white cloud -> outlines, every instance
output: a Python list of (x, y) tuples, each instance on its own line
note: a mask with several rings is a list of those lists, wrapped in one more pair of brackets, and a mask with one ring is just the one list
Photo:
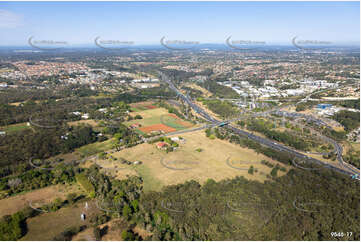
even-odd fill
[(23, 18), (22, 16), (17, 14), (10, 11), (0, 9), (0, 28), (15, 28), (23, 25)]

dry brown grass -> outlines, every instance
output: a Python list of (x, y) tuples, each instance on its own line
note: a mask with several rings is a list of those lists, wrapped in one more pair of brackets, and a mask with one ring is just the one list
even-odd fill
[[(254, 150), (243, 148), (238, 145), (229, 143), (228, 141), (217, 140), (212, 140), (206, 137), (203, 130), (191, 133), (183, 134), (182, 137), (186, 139), (186, 144), (180, 144), (179, 149), (173, 152), (167, 153), (156, 148), (155, 144), (143, 144), (114, 153), (113, 156), (118, 157), (122, 157), (128, 160), (133, 161), (139, 160), (144, 163), (136, 167), (137, 172), (143, 177), (145, 190), (160, 190), (162, 186), (166, 185), (177, 184), (193, 179), (203, 183), (210, 178), (219, 181), (226, 178), (232, 178), (236, 176), (243, 176), (249, 179), (261, 181), (267, 180), (266, 175), (270, 173), (271, 169), (259, 163), (262, 160), (267, 160), (273, 163), (277, 162), (261, 154), (257, 154)], [(228, 166), (226, 162), (229, 157), (231, 161), (238, 161), (247, 162), (246, 168), (251, 165), (259, 171), (253, 175), (249, 175), (247, 170), (239, 170)], [(165, 167), (159, 162), (163, 159), (164, 163), (176, 168), (193, 168), (188, 170), (173, 170)], [(195, 150), (199, 148), (203, 149), (200, 153)], [(281, 167), (285, 165), (279, 163)]]
[(211, 94), (207, 89), (204, 88), (199, 86), (199, 85), (192, 83), (188, 83), (184, 85), (186, 86), (200, 91), (206, 96), (204, 97), (208, 97), (212, 96), (212, 92)]
[(92, 164), (96, 163), (98, 165), (103, 168), (102, 172), (115, 178), (120, 180), (125, 179), (129, 176), (134, 176), (138, 173), (134, 170), (134, 166), (132, 165), (121, 164), (120, 160), (115, 161), (107, 159), (107, 160), (100, 159), (96, 159), (96, 161), (88, 161), (88, 164)]
[(72, 237), (72, 241), (95, 241), (96, 239), (93, 232), (93, 228), (92, 227), (85, 229), (86, 230), (80, 232), (74, 236)]
[(22, 194), (14, 196), (0, 200), (0, 217), (6, 215), (10, 215), (20, 210), (21, 210), (29, 205), (29, 201), (36, 202), (40, 202), (45, 204), (52, 202), (56, 198), (60, 198), (65, 199), (66, 195), (69, 193), (75, 192), (79, 194), (83, 193), (79, 186), (76, 184), (72, 185), (55, 185), (39, 189)]
[(141, 111), (133, 112), (129, 113), (133, 116), (134, 116), (138, 114), (142, 116), (144, 118), (140, 120), (133, 120), (125, 123), (130, 123), (128, 124), (135, 123), (141, 123), (141, 125), (144, 121), (144, 119), (149, 119), (155, 116), (160, 116), (166, 114), (168, 114), (168, 112), (166, 109), (162, 108), (153, 108), (155, 109), (150, 109)]
[[(127, 229), (129, 223), (125, 221), (126, 220), (119, 218), (121, 219), (113, 219), (110, 221), (106, 223), (99, 226), (97, 226), (101, 229), (102, 229), (107, 226), (108, 227), (107, 232), (102, 238), (101, 240), (104, 241), (123, 241), (121, 237), (121, 234), (123, 230)], [(79, 233), (71, 239), (74, 241), (85, 240), (95, 240), (95, 238), (93, 232), (93, 228), (89, 228)], [(137, 226), (133, 228), (133, 231), (138, 234), (144, 239), (148, 236), (152, 235), (152, 233), (150, 233), (145, 230), (141, 228)]]
[(138, 234), (144, 239), (147, 237), (152, 235), (153, 234), (137, 226), (134, 228), (133, 227), (133, 231)]
[(15, 106), (20, 106), (18, 105), (22, 104), (22, 102), (13, 102), (15, 103), (10, 103), (10, 105)]
[(91, 125), (89, 126), (96, 127), (98, 125), (96, 121), (91, 119), (89, 120), (82, 120), (70, 122), (68, 122), (69, 127), (70, 126), (75, 126), (83, 124)]
[[(28, 232), (21, 240), (29, 241), (46, 240), (51, 240), (62, 232), (66, 229), (73, 226), (79, 226), (84, 225), (91, 226), (89, 218), (99, 213), (99, 209), (95, 205), (94, 201), (88, 201), (89, 208), (86, 212), (84, 208), (84, 203), (78, 203), (70, 207), (62, 208), (55, 212), (43, 213), (33, 218), (27, 219)], [(85, 212), (88, 218), (84, 222), (80, 218), (80, 214)]]
[(48, 159), (49, 160), (63, 159), (63, 162), (70, 162), (74, 160), (78, 160), (82, 158), (81, 157), (79, 153), (77, 152), (70, 152), (72, 153), (61, 154), (54, 156)]

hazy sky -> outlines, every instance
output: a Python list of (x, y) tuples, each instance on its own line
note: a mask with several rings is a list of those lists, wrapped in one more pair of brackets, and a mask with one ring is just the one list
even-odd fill
[(30, 36), (34, 36), (34, 39), (42, 40), (65, 41), (71, 44), (93, 43), (97, 35), (106, 40), (134, 41), (138, 43), (159, 43), (160, 38), (164, 36), (170, 40), (180, 40), (221, 43), (230, 35), (233, 39), (258, 41), (290, 43), (292, 37), (297, 36), (302, 39), (338, 42), (359, 42), (360, 30), (360, 7), (359, 2), (0, 2), (0, 45), (25, 45)]

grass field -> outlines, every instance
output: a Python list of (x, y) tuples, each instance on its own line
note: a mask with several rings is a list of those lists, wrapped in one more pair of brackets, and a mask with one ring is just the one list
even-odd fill
[(132, 116), (134, 116), (138, 114), (142, 116), (144, 118), (142, 119), (137, 120), (133, 120), (126, 122), (124, 122), (124, 124), (129, 125), (136, 123), (138, 123), (142, 125), (142, 126), (146, 126), (158, 124), (160, 123), (160, 116), (168, 114), (168, 112), (166, 109), (162, 108), (155, 108), (157, 109), (152, 109), (135, 112), (132, 112)]
[(359, 152), (360, 150), (360, 143), (351, 143), (351, 145), (354, 150)]
[[(72, 226), (90, 225), (89, 218), (83, 221), (79, 218), (81, 213), (85, 212), (84, 205), (83, 201), (78, 203), (70, 207), (62, 208), (55, 212), (45, 213), (39, 215), (33, 218), (27, 219), (27, 225), (28, 231), (26, 235), (20, 239), (24, 241), (51, 240), (66, 229)], [(88, 218), (95, 214), (99, 213), (99, 211), (95, 205), (94, 201), (90, 201), (92, 202), (88, 202), (89, 208), (86, 213)]]
[(143, 134), (158, 130), (163, 130), (165, 133), (183, 129), (188, 128), (194, 125), (177, 117), (176, 115), (168, 113), (167, 109), (161, 108), (156, 108), (152, 109), (149, 109), (132, 113), (132, 117), (138, 114), (143, 117), (143, 119), (133, 120), (123, 123), (128, 126), (135, 124), (139, 124), (142, 126), (136, 130), (141, 134)]
[(59, 159), (63, 159), (64, 164), (65, 163), (82, 159), (82, 157), (85, 157), (94, 155), (100, 152), (108, 150), (112, 148), (112, 143), (113, 139), (111, 139), (101, 142), (96, 142), (91, 144), (85, 145), (79, 148), (75, 149), (75, 151), (70, 153), (55, 155), (57, 156), (53, 156), (45, 160), (49, 160), (51, 161)]
[(169, 126), (178, 130), (183, 130), (181, 129), (192, 127), (193, 125), (189, 122), (183, 120), (178, 117), (174, 114), (169, 114), (165, 115), (162, 115), (160, 118), (162, 124)]
[(79, 153), (84, 156), (90, 156), (106, 150), (108, 150), (112, 148), (112, 143), (113, 139), (111, 139), (101, 142), (97, 142), (83, 146), (75, 150), (77, 154), (78, 153)]
[(52, 161), (59, 159), (63, 159), (64, 163), (65, 163), (81, 159), (81, 157), (79, 153), (77, 152), (70, 152), (72, 153), (61, 154), (54, 156), (51, 157), (45, 160)]
[(36, 202), (49, 203), (58, 197), (64, 199), (68, 193), (76, 192), (78, 194), (84, 194), (80, 188), (76, 183), (72, 185), (55, 185), (39, 189), (14, 196), (0, 200), (0, 217), (12, 214), (28, 206), (29, 202), (28, 201)]
[(8, 132), (6, 133), (11, 133), (26, 129), (30, 129), (32, 127), (28, 126), (27, 127), (27, 123), (20, 123), (18, 124), (14, 124), (6, 126), (0, 127), (0, 130), (3, 131)]
[(102, 172), (106, 173), (106, 174), (118, 179), (126, 179), (127, 175), (131, 176), (132, 175), (137, 175), (137, 173), (134, 169), (134, 165), (129, 165), (123, 164), (119, 161), (120, 160), (116, 161), (108, 159), (97, 159), (94, 161), (90, 161), (88, 162), (88, 166), (94, 163), (94, 162), (98, 165), (103, 168)]
[(89, 98), (97, 99), (108, 98), (112, 98), (116, 95), (101, 93), (100, 93), (96, 96), (89, 96)]
[[(166, 185), (177, 184), (193, 179), (203, 184), (209, 177), (217, 181), (227, 178), (232, 178), (236, 176), (243, 176), (249, 179), (263, 181), (267, 179), (265, 175), (270, 174), (271, 169), (264, 165), (260, 164), (260, 160), (266, 160), (284, 167), (284, 165), (273, 160), (261, 154), (258, 154), (251, 149), (241, 148), (240, 146), (221, 140), (212, 140), (206, 137), (204, 131), (183, 134), (182, 137), (186, 139), (186, 144), (181, 144), (178, 150), (168, 153), (164, 151), (157, 149), (155, 144), (143, 144), (114, 153), (112, 156), (124, 158), (130, 161), (142, 161), (141, 165), (135, 167), (136, 171), (144, 178), (144, 188), (146, 191), (153, 190), (160, 190), (162, 186)], [(233, 168), (227, 164), (227, 159), (231, 160), (233, 166), (240, 168), (249, 168), (251, 164), (258, 172), (252, 175), (246, 170), (241, 170)], [(201, 152), (195, 151), (199, 148), (203, 150)], [(176, 168), (171, 169), (166, 167)], [(278, 174), (285, 174), (280, 172)]]
[(146, 110), (158, 108), (154, 105), (154, 103), (150, 101), (145, 101), (147, 102), (142, 102), (134, 103), (130, 104), (131, 110), (135, 112), (138, 112)]
[(91, 119), (87, 120), (83, 120), (68, 122), (68, 125), (71, 126), (75, 126), (83, 124), (91, 125), (89, 126), (96, 127), (98, 125), (96, 121)]

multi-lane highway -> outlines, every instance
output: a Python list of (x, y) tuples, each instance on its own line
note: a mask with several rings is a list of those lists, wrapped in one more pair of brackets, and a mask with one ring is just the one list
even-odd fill
[[(176, 92), (178, 97), (179, 97), (185, 102), (197, 113), (205, 120), (212, 123), (211, 127), (212, 126), (217, 126), (222, 123), (226, 123), (228, 129), (235, 133), (246, 137), (265, 146), (269, 147), (277, 151), (290, 153), (295, 157), (304, 160), (323, 166), (348, 175), (359, 175), (360, 172), (356, 169), (344, 164), (346, 163), (342, 159), (342, 147), (336, 142), (332, 140), (329, 141), (335, 143), (336, 150), (338, 158), (344, 169), (342, 169), (308, 156), (282, 144), (278, 143), (262, 137), (260, 137), (245, 131), (237, 128), (229, 124), (229, 121), (221, 121), (216, 119), (212, 117), (205, 111), (197, 105), (190, 100), (190, 98), (181, 93), (175, 86), (164, 74), (160, 73), (161, 79), (168, 84), (171, 89)], [(203, 128), (198, 128), (194, 130), (199, 130)]]

